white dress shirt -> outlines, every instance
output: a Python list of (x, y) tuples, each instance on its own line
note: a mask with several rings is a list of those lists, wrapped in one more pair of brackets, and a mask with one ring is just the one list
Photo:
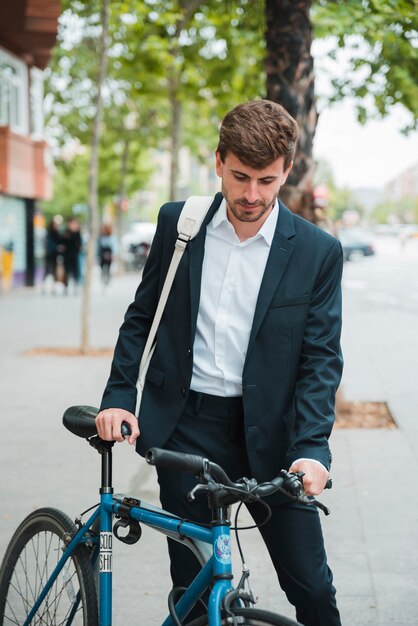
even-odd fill
[[(279, 208), (277, 200), (271, 212), (255, 236), (241, 242), (227, 217), (225, 200), (223, 200), (212, 221), (207, 225), (204, 258), (202, 269), (201, 293), (193, 352), (193, 371), (191, 385), (192, 390), (213, 395), (228, 397), (242, 395), (242, 373), (258, 295), (277, 223)], [(301, 458), (297, 461), (308, 460), (321, 464), (318, 460)]]
[(240, 241), (227, 217), (225, 200), (223, 200), (212, 221), (207, 225), (204, 258), (202, 270), (202, 285), (194, 348), (193, 374), (191, 384), (192, 390), (219, 396), (242, 396), (242, 373), (258, 295), (277, 223), (279, 209), (277, 200), (273, 209), (256, 235), (244, 241)]

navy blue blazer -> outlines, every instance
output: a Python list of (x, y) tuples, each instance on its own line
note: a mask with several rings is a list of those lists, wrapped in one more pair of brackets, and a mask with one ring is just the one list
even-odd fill
[[(277, 475), (282, 467), (289, 467), (294, 460), (304, 457), (316, 459), (329, 468), (331, 462), (328, 440), (334, 421), (335, 394), (342, 374), (342, 358), (340, 349), (342, 249), (338, 240), (291, 212), (280, 202), (278, 222), (257, 301), (242, 377), (246, 443), (252, 472), (256, 480), (267, 480)], [(189, 244), (179, 266), (157, 334), (157, 346), (148, 369), (139, 416), (140, 437), (137, 441), (137, 451), (142, 455), (151, 446), (164, 446), (174, 429), (186, 403), (192, 374), (193, 347), (201, 286), (201, 276), (206, 226), (223, 200), (220, 192), (215, 197), (201, 231)], [(119, 333), (109, 378), (100, 408), (122, 408), (135, 413), (136, 401), (136, 384), (140, 360), (171, 258), (177, 233), (176, 226), (183, 202), (165, 204), (160, 210), (156, 233), (134, 302), (129, 306)]]

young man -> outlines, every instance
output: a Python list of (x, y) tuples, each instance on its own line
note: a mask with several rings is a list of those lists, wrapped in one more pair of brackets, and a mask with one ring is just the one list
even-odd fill
[[(298, 135), (297, 124), (280, 105), (264, 100), (239, 105), (223, 118), (216, 158), (216, 171), (222, 182), (222, 194), (217, 194), (200, 233), (189, 244), (181, 262), (158, 331), (156, 349), (148, 370), (138, 420), (135, 416), (136, 384), (140, 359), (175, 245), (177, 219), (184, 203), (169, 203), (161, 207), (156, 234), (136, 297), (128, 309), (117, 342), (111, 372), (97, 420), (98, 432), (103, 439), (121, 441), (120, 426), (123, 419), (132, 426), (131, 441), (142, 455), (151, 445), (202, 455), (223, 466), (232, 479), (248, 474), (260, 481), (272, 479), (283, 468), (304, 472), (304, 488), (309, 495), (319, 495), (327, 482), (331, 458), (328, 442), (334, 420), (334, 400), (342, 369), (340, 348), (342, 251), (338, 241), (292, 213), (276, 198), (291, 169)], [(331, 572), (327, 565), (318, 515), (314, 508), (293, 503), (285, 496), (276, 494), (269, 499), (273, 517), (260, 530), (289, 601), (296, 607), (297, 619), (307, 626), (340, 626)], [(179, 516), (208, 521), (206, 501), (189, 504), (184, 497), (196, 482), (190, 475), (159, 470), (161, 505)], [(186, 585), (197, 570), (193, 555), (174, 542), (169, 543), (173, 584)], [(264, 519), (264, 512), (253, 504), (249, 509), (257, 523)]]

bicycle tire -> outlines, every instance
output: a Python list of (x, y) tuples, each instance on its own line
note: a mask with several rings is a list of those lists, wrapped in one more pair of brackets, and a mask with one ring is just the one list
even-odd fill
[[(240, 626), (301, 626), (299, 623), (280, 615), (265, 610), (253, 608), (234, 608), (230, 610), (235, 616), (246, 619), (244, 622), (239, 622)], [(207, 616), (201, 616), (188, 624), (188, 626), (208, 626), (208, 620)], [(226, 618), (222, 617), (222, 625), (227, 625)]]
[[(0, 626), (19, 625), (23, 624), (42, 589), (62, 555), (66, 545), (65, 540), (76, 533), (76, 526), (67, 515), (57, 509), (43, 508), (32, 513), (25, 518), (14, 534), (7, 548), (0, 570)], [(70, 556), (49, 592), (31, 621), (31, 625), (60, 626), (99, 626), (97, 598), (88, 548), (84, 545), (79, 545)]]

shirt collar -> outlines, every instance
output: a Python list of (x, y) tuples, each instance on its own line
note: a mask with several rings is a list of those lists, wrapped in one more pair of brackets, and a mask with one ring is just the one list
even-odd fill
[[(279, 206), (277, 198), (274, 205), (274, 207), (256, 235), (250, 239), (255, 239), (259, 237), (263, 237), (266, 243), (271, 246), (276, 228), (279, 211)], [(223, 199), (211, 222), (211, 225), (214, 230), (222, 224), (227, 224), (232, 226), (227, 218), (226, 207), (226, 201)]]

